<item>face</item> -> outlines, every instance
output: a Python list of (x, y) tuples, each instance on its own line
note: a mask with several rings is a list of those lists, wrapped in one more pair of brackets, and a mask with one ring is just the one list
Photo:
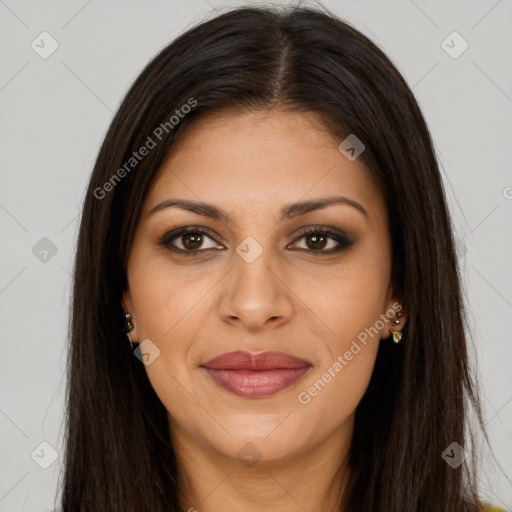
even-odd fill
[[(152, 183), (134, 237), (127, 268), (129, 286), (123, 297), (124, 308), (133, 315), (132, 340), (140, 341), (148, 363), (145, 368), (152, 385), (168, 412), (172, 442), (195, 445), (230, 458), (241, 458), (247, 449), (262, 461), (291, 461), (333, 439), (350, 439), (355, 410), (369, 383), (381, 338), (388, 337), (393, 327), (388, 318), (397, 310), (397, 300), (390, 285), (391, 249), (386, 207), (381, 193), (360, 160), (349, 161), (338, 148), (339, 141), (330, 136), (313, 114), (274, 111), (213, 115), (196, 122), (175, 145)], [(322, 203), (327, 197), (340, 200)]]

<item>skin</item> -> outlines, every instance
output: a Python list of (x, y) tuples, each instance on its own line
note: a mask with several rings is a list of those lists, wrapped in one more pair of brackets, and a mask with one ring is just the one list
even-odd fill
[[(132, 244), (127, 269), (129, 287), (122, 298), (125, 309), (133, 315), (132, 341), (151, 340), (161, 353), (145, 368), (152, 385), (168, 412), (170, 433), (184, 487), (182, 509), (201, 511), (258, 511), (262, 510), (313, 511), (335, 510), (337, 493), (348, 475), (342, 463), (348, 454), (353, 431), (355, 409), (367, 389), (381, 339), (389, 337), (392, 326), (388, 321), (368, 343), (307, 404), (298, 402), (298, 393), (307, 391), (350, 347), (353, 341), (399, 301), (391, 284), (391, 246), (386, 206), (381, 193), (360, 160), (350, 161), (337, 149), (340, 141), (329, 134), (314, 114), (275, 111), (214, 114), (195, 122), (181, 137), (158, 172), (147, 195)], [(217, 386), (200, 365), (220, 354), (235, 350), (285, 352), (310, 362), (313, 366), (300, 382), (272, 396), (255, 399), (239, 397)], [(193, 256), (182, 255), (158, 244), (166, 233), (185, 226), (202, 226), (211, 230)], [(335, 204), (292, 219), (279, 220), (279, 210), (287, 204), (339, 194), (361, 204), (368, 216), (348, 204)], [(171, 206), (150, 214), (153, 207), (172, 197), (213, 203), (232, 217), (229, 223)], [(339, 243), (329, 237), (319, 249), (308, 236), (300, 238), (303, 229), (316, 226), (332, 228), (346, 234), (353, 244), (337, 253), (327, 253)], [(250, 264), (235, 251), (247, 237), (252, 237), (264, 251)], [(186, 251), (187, 235), (176, 238), (169, 244)], [(254, 464), (245, 463), (242, 456), (253, 454)], [(403, 309), (398, 329), (407, 319)]]

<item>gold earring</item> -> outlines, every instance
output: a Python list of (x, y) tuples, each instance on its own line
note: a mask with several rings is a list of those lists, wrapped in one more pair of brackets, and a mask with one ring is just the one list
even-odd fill
[(133, 350), (134, 348), (134, 343), (131, 339), (129, 333), (134, 327), (134, 326), (131, 320), (133, 316), (129, 313), (125, 313), (125, 326), (124, 330), (129, 340), (131, 349)]
[(392, 334), (393, 340), (395, 343), (399, 343), (402, 337), (402, 331), (398, 330), (395, 330), (391, 332)]
[[(398, 344), (400, 341), (402, 337), (402, 331), (397, 329), (391, 331), (392, 337), (394, 342)], [(402, 316), (402, 312), (397, 312), (396, 316), (397, 318), (393, 320), (393, 324), (397, 325), (401, 322), (398, 318)]]
[(125, 325), (125, 333), (127, 333), (131, 331), (134, 327), (134, 326), (131, 320), (132, 316), (130, 313), (125, 313), (126, 324)]

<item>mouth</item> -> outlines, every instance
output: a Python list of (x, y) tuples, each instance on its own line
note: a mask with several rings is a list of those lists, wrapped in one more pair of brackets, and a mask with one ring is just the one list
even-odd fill
[(238, 396), (249, 398), (260, 398), (272, 396), (298, 382), (309, 370), (313, 366), (309, 362), (281, 352), (264, 352), (256, 354), (240, 351), (222, 354), (202, 365), (215, 384)]

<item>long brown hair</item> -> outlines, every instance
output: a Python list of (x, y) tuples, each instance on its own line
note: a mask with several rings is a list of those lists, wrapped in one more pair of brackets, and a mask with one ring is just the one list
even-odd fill
[[(474, 455), (458, 468), (452, 468), (441, 455), (454, 442), (469, 450), (464, 435), (470, 406), (485, 434), (476, 385), (468, 364), (464, 311), (450, 218), (430, 135), (414, 96), (396, 68), (372, 41), (334, 15), (314, 8), (290, 7), (236, 8), (193, 27), (167, 46), (145, 67), (125, 97), (108, 130), (93, 170), (83, 207), (75, 261), (68, 369), (66, 449), (62, 501), (64, 511), (177, 512), (180, 480), (169, 435), (166, 411), (151, 386), (143, 366), (133, 355), (125, 334), (121, 297), (126, 285), (126, 263), (134, 230), (148, 187), (179, 134), (202, 115), (227, 109), (242, 110), (279, 108), (320, 114), (327, 128), (341, 140), (354, 133), (367, 147), (360, 157), (378, 181), (388, 206), (393, 254), (392, 278), (409, 313), (401, 344), (381, 343), (371, 383), (357, 408), (350, 454), (348, 486), (342, 498), (343, 512), (475, 512), (478, 508)], [(143, 158), (131, 160), (141, 147), (149, 145), (149, 138), (155, 144)], [(177, 123), (171, 120), (177, 109), (182, 113)]]

